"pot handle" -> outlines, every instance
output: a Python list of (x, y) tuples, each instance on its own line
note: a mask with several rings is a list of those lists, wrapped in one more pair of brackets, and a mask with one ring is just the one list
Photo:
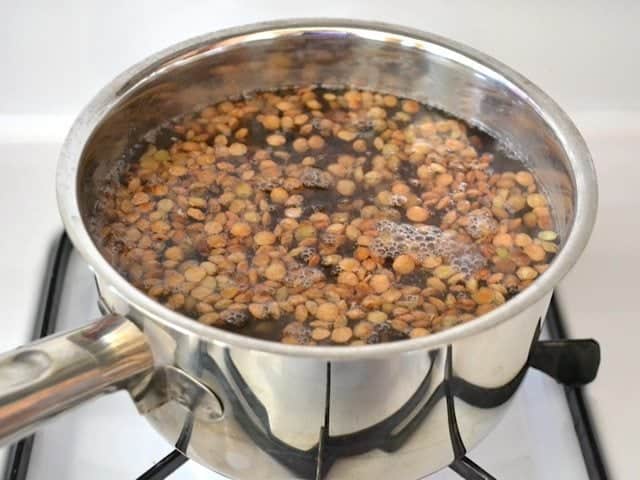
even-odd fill
[(0, 446), (10, 443), (32, 432), (45, 421), (92, 397), (121, 388), (130, 388), (141, 382), (153, 368), (153, 355), (144, 335), (135, 324), (121, 316), (107, 315), (86, 326), (70, 331), (54, 335), (0, 355)]

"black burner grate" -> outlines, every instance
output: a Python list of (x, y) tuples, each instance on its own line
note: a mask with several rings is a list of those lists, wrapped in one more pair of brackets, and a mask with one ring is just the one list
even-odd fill
[[(553, 299), (545, 321), (553, 341), (533, 341), (528, 364), (508, 385), (494, 389), (480, 388), (454, 376), (451, 366), (452, 348), (448, 347), (446, 362), (446, 378), (435, 390), (432, 396), (403, 428), (396, 432), (397, 425), (406, 420), (408, 412), (412, 412), (431, 382), (430, 371), (412, 398), (395, 414), (381, 423), (356, 434), (334, 437), (324, 426), (321, 430), (318, 445), (302, 455), (297, 451), (295, 457), (304, 459), (301, 463), (293, 464), (287, 460), (292, 452), (284, 445), (280, 450), (271, 448), (275, 458), (297, 474), (307, 478), (322, 479), (338, 458), (375, 448), (391, 451), (401, 447), (417, 425), (443, 396), (446, 400), (451, 443), (456, 459), (449, 467), (466, 480), (489, 480), (495, 478), (467, 457), (466, 450), (458, 429), (454, 404), (454, 397), (481, 408), (492, 408), (505, 402), (518, 387), (530, 366), (546, 373), (565, 385), (565, 391), (590, 480), (607, 480), (605, 466), (589, 416), (587, 405), (579, 387), (594, 379), (600, 360), (599, 344), (591, 340), (567, 340), (557, 304)], [(69, 258), (74, 247), (64, 233), (53, 249), (44, 282), (43, 293), (34, 339), (40, 338), (54, 332), (63, 282)], [(189, 459), (180, 452), (186, 450), (191, 432), (191, 424), (188, 420), (176, 445), (176, 449), (140, 476), (137, 480), (159, 480), (167, 478)], [(34, 435), (17, 442), (11, 450), (5, 480), (26, 480)], [(255, 399), (245, 398), (255, 413), (261, 411), (261, 405)], [(331, 386), (331, 363), (327, 364), (327, 395)], [(231, 359), (227, 358), (227, 366), (232, 372), (235, 368)], [(247, 421), (247, 428), (262, 432)], [(233, 379), (241, 384), (243, 380), (239, 376)], [(263, 441), (272, 442), (268, 436)]]

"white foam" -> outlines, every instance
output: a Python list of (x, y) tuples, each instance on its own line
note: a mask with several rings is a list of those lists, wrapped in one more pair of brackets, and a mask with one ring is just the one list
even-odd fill
[(442, 257), (444, 261), (466, 275), (470, 275), (486, 265), (486, 261), (484, 257), (475, 245), (462, 242), (456, 238), (456, 233), (452, 231), (444, 231), (437, 226), (425, 225), (415, 227), (410, 224), (393, 222), (389, 220), (382, 220), (377, 223), (376, 228), (378, 235), (370, 246), (371, 251), (378, 256), (392, 259), (403, 254), (409, 254), (421, 262), (428, 257)]
[(465, 229), (470, 236), (475, 239), (483, 238), (490, 234), (495, 233), (498, 227), (498, 224), (489, 210), (485, 209), (478, 209), (469, 213), (467, 217), (468, 222)]

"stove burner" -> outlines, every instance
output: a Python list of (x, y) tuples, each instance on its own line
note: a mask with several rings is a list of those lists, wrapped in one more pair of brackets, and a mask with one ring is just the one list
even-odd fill
[[(244, 393), (243, 403), (233, 394), (229, 396), (239, 414), (238, 420), (252, 437), (278, 461), (300, 477), (318, 480), (323, 479), (335, 461), (342, 457), (356, 455), (374, 449), (391, 452), (400, 448), (437, 403), (445, 397), (450, 439), (455, 458), (450, 468), (463, 478), (469, 480), (487, 480), (495, 478), (467, 457), (467, 451), (459, 432), (454, 402), (456, 397), (468, 404), (480, 408), (493, 408), (506, 402), (520, 385), (529, 367), (538, 369), (566, 386), (565, 390), (591, 480), (607, 479), (604, 466), (579, 387), (593, 380), (596, 376), (600, 361), (600, 346), (593, 340), (566, 340), (556, 302), (552, 301), (545, 322), (554, 340), (539, 341), (540, 322), (530, 350), (528, 362), (508, 384), (495, 388), (486, 388), (471, 384), (455, 375), (452, 368), (453, 346), (446, 348), (445, 377), (425, 402), (424, 398), (431, 385), (432, 372), (431, 368), (412, 397), (395, 413), (380, 423), (351, 434), (332, 436), (329, 430), (330, 410), (326, 408), (324, 426), (320, 429), (318, 445), (306, 451), (295, 450), (281, 442), (271, 434), (263, 407), (258, 399), (252, 395), (229, 355), (225, 355), (225, 363), (240, 391)], [(39, 318), (34, 335), (35, 339), (53, 333), (67, 264), (73, 247), (64, 233), (50, 261)], [(187, 418), (175, 450), (140, 476), (137, 480), (158, 480), (166, 478), (189, 460), (183, 453), (187, 450), (192, 428), (192, 419)], [(25, 480), (33, 441), (32, 436), (17, 443), (11, 451), (6, 480)], [(327, 407), (331, 386), (331, 363), (327, 362)], [(208, 357), (212, 363), (206, 368), (219, 369), (214, 361)], [(432, 363), (439, 353), (430, 351)], [(245, 405), (251, 410), (251, 416), (247, 413)], [(258, 427), (251, 418), (258, 419)], [(235, 391), (227, 385), (229, 392)]]

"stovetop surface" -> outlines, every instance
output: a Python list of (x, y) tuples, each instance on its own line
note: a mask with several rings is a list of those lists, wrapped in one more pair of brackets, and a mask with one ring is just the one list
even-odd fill
[[(172, 447), (141, 417), (125, 391), (101, 397), (79, 407), (48, 424), (38, 432), (26, 452), (13, 459), (14, 473), (10, 480), (35, 480), (48, 479), (83, 480), (89, 477), (96, 480), (137, 478), (171, 451)], [(590, 477), (563, 386), (538, 371), (530, 370), (501, 423), (482, 443), (467, 455), (498, 479), (538, 480), (552, 478), (567, 480), (582, 480)], [(48, 280), (59, 284), (59, 294), (53, 303), (44, 306), (40, 316), (48, 323), (55, 319), (55, 331), (61, 331), (79, 326), (99, 316), (95, 281), (89, 268), (76, 252), (69, 249), (70, 253), (58, 259), (67, 267), (64, 276), (57, 275), (55, 268)], [(170, 479), (225, 479), (191, 460), (171, 474)], [(461, 478), (451, 470), (444, 470), (429, 477), (434, 480), (453, 480)], [(43, 334), (52, 325), (40, 325)]]

